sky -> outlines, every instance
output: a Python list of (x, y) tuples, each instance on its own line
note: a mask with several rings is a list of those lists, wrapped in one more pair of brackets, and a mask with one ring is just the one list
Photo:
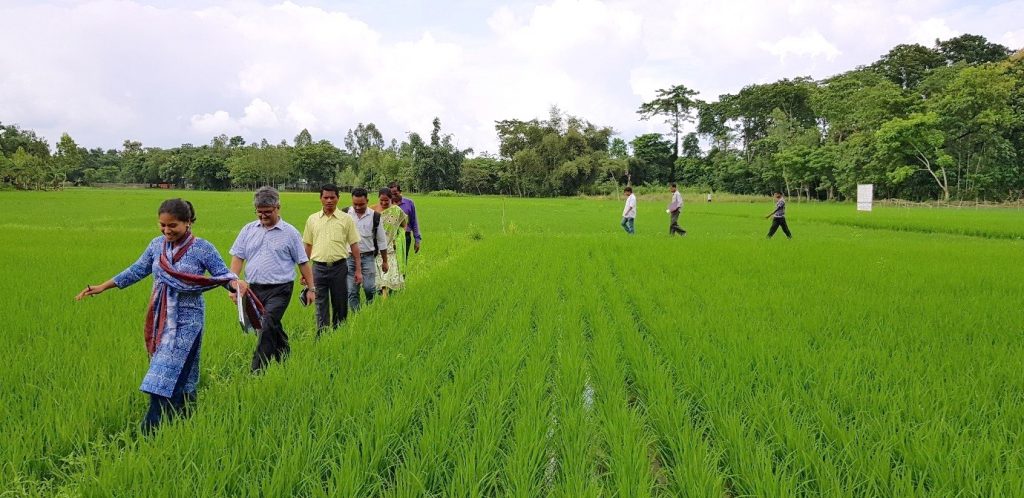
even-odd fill
[(699, 92), (698, 98), (711, 101), (748, 85), (802, 76), (820, 79), (871, 63), (899, 43), (933, 43), (969, 32), (1015, 49), (1024, 47), (1024, 0), (970, 2), (911, 0), (798, 0), (618, 1), (584, 0), (521, 1), (461, 0), (331, 1), (321, 0), (263, 1), (0, 0), (0, 122), (34, 130), (53, 146), (65, 131), (84, 147), (120, 148), (126, 138), (159, 147), (209, 143), (216, 134), (240, 135), (248, 141), (292, 139), (305, 127), (316, 140), (327, 139), (341, 147), (345, 133), (359, 123), (375, 123), (387, 139), (403, 140), (410, 131), (428, 135), (435, 116), (461, 148), (473, 148), (476, 153), (497, 152), (495, 120), (546, 118), (551, 106), (614, 130), (627, 141), (642, 133), (669, 131), (662, 121), (640, 121), (635, 109), (662, 88), (682, 84)]

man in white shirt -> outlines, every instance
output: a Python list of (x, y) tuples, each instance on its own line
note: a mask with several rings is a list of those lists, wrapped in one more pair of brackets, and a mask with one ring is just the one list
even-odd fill
[(672, 194), (671, 200), (666, 212), (670, 214), (670, 219), (669, 236), (673, 235), (677, 233), (681, 236), (686, 236), (686, 231), (679, 226), (678, 221), (683, 205), (683, 199), (677, 188), (677, 184), (673, 182), (670, 185), (670, 191)]
[(635, 222), (637, 203), (632, 187), (628, 186), (624, 188), (624, 192), (627, 197), (623, 212), (621, 225), (627, 233), (631, 235), (635, 234)]
[[(346, 210), (354, 222), (360, 238), (359, 243), (361, 272), (363, 277), (362, 282), (362, 289), (368, 305), (372, 302), (376, 293), (376, 276), (375, 257), (379, 251), (382, 255), (382, 271), (386, 273), (389, 269), (386, 250), (387, 248), (386, 233), (380, 222), (380, 214), (367, 207), (368, 201), (368, 194), (365, 188), (357, 188), (352, 191), (352, 206)], [(353, 312), (358, 311), (360, 304), (360, 285), (352, 279), (356, 271), (354, 259), (349, 258), (348, 284), (348, 306)]]

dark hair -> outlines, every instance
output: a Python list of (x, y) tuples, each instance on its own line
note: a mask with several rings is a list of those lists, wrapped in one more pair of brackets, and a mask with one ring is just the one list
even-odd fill
[(398, 182), (397, 181), (393, 181), (387, 186), (390, 188), (396, 188), (400, 193), (402, 190)]
[(366, 198), (368, 197), (368, 193), (366, 189), (361, 187), (356, 187), (358, 188), (353, 189), (351, 193), (352, 198), (359, 197)]
[(329, 191), (334, 193), (336, 197), (340, 197), (339, 191), (338, 187), (333, 184), (324, 184), (320, 189), (320, 196), (322, 197), (324, 193)]
[(782, 193), (777, 191), (778, 192), (774, 192), (774, 195), (777, 196), (782, 196)]
[(386, 187), (382, 187), (384, 188), (379, 189), (378, 195), (385, 195), (389, 197), (390, 198), (392, 197), (390, 188)]
[(164, 200), (158, 210), (158, 215), (166, 213), (174, 216), (177, 220), (187, 222), (195, 222), (196, 219), (194, 207), (189, 201), (179, 198)]
[(626, 186), (624, 190), (624, 191), (629, 192), (633, 192), (633, 191), (632, 187), (628, 186)]
[(670, 186), (674, 188), (678, 186), (677, 185), (675, 182), (671, 182), (673, 183), (670, 183)]

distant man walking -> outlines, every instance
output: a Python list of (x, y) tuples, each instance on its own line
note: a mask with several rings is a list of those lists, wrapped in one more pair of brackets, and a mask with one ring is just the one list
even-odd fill
[(769, 239), (773, 237), (777, 230), (780, 226), (788, 239), (792, 239), (792, 235), (788, 227), (785, 217), (785, 200), (780, 192), (775, 192), (774, 197), (776, 204), (775, 210), (773, 212), (766, 216), (766, 218), (772, 218), (773, 222), (767, 235)]
[(672, 194), (671, 200), (667, 210), (670, 215), (670, 219), (669, 236), (673, 235), (677, 233), (681, 236), (685, 236), (687, 232), (679, 226), (678, 219), (682, 210), (684, 202), (680, 192), (677, 189), (677, 184), (673, 182), (670, 185), (670, 191)]
[(632, 187), (628, 186), (624, 190), (625, 196), (627, 196), (622, 216), (621, 226), (623, 227), (627, 234), (631, 235), (635, 234), (635, 220), (637, 209), (637, 202), (636, 197), (633, 193)]
[[(401, 266), (404, 272), (408, 266), (409, 249), (413, 246), (415, 253), (419, 254), (421, 243), (421, 237), (415, 205), (411, 199), (402, 195), (402, 191), (398, 182), (391, 182), (389, 185), (394, 201), (408, 217), (408, 222), (405, 229), (405, 237), (406, 241), (405, 250), (405, 264)], [(413, 239), (415, 239), (415, 243), (413, 245)]]
[(312, 214), (307, 219), (302, 238), (306, 254), (313, 262), (313, 283), (315, 290), (315, 298), (318, 335), (330, 325), (335, 329), (346, 319), (348, 298), (347, 285), (347, 257), (350, 250), (355, 264), (354, 284), (358, 285), (362, 283), (361, 264), (358, 233), (351, 217), (345, 213), (337, 210), (339, 191), (336, 186), (328, 184), (321, 187), (320, 196), (322, 210)]
[(347, 211), (356, 225), (356, 229), (360, 237), (359, 244), (359, 259), (348, 258), (348, 306), (353, 312), (358, 311), (360, 304), (360, 285), (354, 282), (354, 276), (357, 272), (356, 266), (358, 260), (360, 266), (359, 270), (363, 274), (362, 286), (368, 306), (372, 302), (376, 292), (376, 271), (375, 258), (379, 251), (382, 257), (382, 271), (386, 273), (388, 268), (386, 232), (381, 225), (381, 214), (367, 208), (368, 200), (368, 191), (363, 188), (357, 188), (352, 191), (352, 206)]
[(258, 220), (245, 225), (241, 230), (230, 250), (232, 257), (230, 265), (232, 274), (241, 275), (243, 267), (250, 288), (264, 306), (265, 312), (251, 366), (252, 372), (259, 372), (272, 360), (283, 361), (290, 351), (288, 336), (282, 326), (282, 318), (289, 305), (294, 286), (295, 266), (299, 268), (304, 281), (312, 281), (313, 277), (299, 231), (280, 217), (280, 196), (274, 188), (263, 187), (256, 191), (254, 198), (255, 210)]

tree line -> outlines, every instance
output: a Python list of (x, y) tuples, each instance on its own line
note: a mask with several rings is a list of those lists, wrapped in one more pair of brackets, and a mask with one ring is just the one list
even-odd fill
[(302, 130), (292, 141), (248, 143), (241, 137), (216, 136), (207, 144), (162, 149), (126, 139), (121, 149), (85, 149), (64, 133), (52, 153), (47, 142), (32, 131), (0, 122), (0, 183), (19, 189), (59, 188), (68, 182), (85, 185), (105, 182), (168, 183), (199, 189), (247, 188), (259, 185), (313, 186), (330, 181), (342, 185), (376, 185), (399, 180), (408, 190), (539, 196), (610, 193), (625, 185), (661, 185), (673, 181), (701, 189), (746, 194), (780, 191), (807, 199), (840, 200), (855, 197), (856, 183), (874, 183), (879, 196), (917, 200), (1015, 200), (1024, 197), (1024, 54), (990, 42), (981, 36), (967, 34), (928, 46), (899, 44), (873, 63), (822, 80), (800, 77), (749, 86), (706, 102), (684, 84), (663, 89), (636, 110), (640, 119), (665, 119), (667, 132), (640, 135), (627, 142), (612, 127), (595, 124), (552, 107), (546, 119), (495, 121), (499, 152), (475, 155), (472, 149), (462, 149), (435, 117), (429, 138), (409, 132), (403, 141), (387, 141), (374, 123), (359, 124), (345, 135), (342, 148)]

